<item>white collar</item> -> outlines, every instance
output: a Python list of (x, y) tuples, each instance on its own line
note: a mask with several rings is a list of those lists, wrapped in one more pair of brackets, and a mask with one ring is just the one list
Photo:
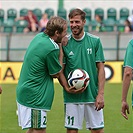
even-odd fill
[(76, 41), (80, 41), (84, 38), (85, 34), (85, 31), (83, 35), (80, 39), (77, 39), (73, 37)]

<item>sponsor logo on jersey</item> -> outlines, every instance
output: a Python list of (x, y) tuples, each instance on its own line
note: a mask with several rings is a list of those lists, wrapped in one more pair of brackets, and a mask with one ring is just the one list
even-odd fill
[(72, 51), (68, 54), (70, 55), (74, 55), (74, 53)]

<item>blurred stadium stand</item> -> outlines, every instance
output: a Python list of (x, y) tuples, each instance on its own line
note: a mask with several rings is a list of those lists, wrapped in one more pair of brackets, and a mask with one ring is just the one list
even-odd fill
[(117, 17), (117, 12), (115, 8), (111, 8), (107, 9), (107, 19), (112, 19), (116, 21)]
[(95, 11), (95, 15), (97, 15), (102, 16), (100, 17), (104, 20), (105, 19), (104, 16), (104, 9), (102, 8), (96, 8)]
[(127, 19), (129, 15), (129, 9), (124, 7), (125, 8), (121, 8), (120, 11), (120, 15), (119, 19)]
[[(0, 51), (1, 55), (0, 57), (0, 61), (23, 61), (23, 58), (26, 50), (30, 42), (36, 34), (37, 33), (29, 33), (25, 34), (21, 33), (18, 34), (14, 33), (1, 33), (0, 36), (1, 41), (0, 44)], [(102, 33), (91, 32), (91, 33), (100, 37), (102, 42), (105, 55), (106, 59), (106, 60), (113, 61), (119, 61), (124, 59), (125, 51), (128, 43), (131, 38), (132, 40), (133, 34), (133, 33), (128, 33), (110, 32), (100, 32)]]
[(34, 8), (36, 9), (33, 9), (33, 13), (36, 15), (38, 20), (40, 20), (42, 16), (42, 10), (38, 8)]
[(13, 8), (11, 8), (7, 10), (7, 19), (9, 19), (13, 21), (15, 20), (16, 17), (17, 19), (17, 10)]
[[(75, 0), (71, 3), (70, 0), (64, 0), (64, 5), (62, 8), (58, 8), (59, 1), (57, 0), (58, 1), (48, 0), (50, 1), (39, 0), (39, 2), (35, 0), (29, 1), (18, 0), (18, 2), (12, 1), (3, 1), (5, 0), (1, 1), (0, 10), (0, 53), (1, 51), (0, 61), (23, 61), (23, 57), (30, 40), (33, 38), (36, 33), (32, 33), (24, 34), (22, 33), (24, 28), (27, 24), (27, 22), (23, 21), (14, 21), (15, 18), (18, 17), (26, 15), (28, 10), (33, 10), (33, 11), (37, 16), (39, 20), (41, 18), (42, 13), (47, 13), (49, 18), (54, 15), (64, 17), (62, 18), (68, 19), (68, 14), (72, 9), (77, 8), (83, 9), (86, 13), (86, 20), (85, 31), (91, 32), (100, 37), (102, 42), (103, 42), (103, 46), (105, 54), (107, 60), (123, 60), (125, 50), (129, 40), (131, 39), (133, 34), (131, 33), (123, 33), (124, 29), (124, 22), (126, 18), (132, 14), (133, 9), (132, 5), (132, 1), (122, 0), (121, 2), (113, 0), (112, 1), (108, 0), (101, 0), (95, 1), (91, 0), (91, 1), (82, 0), (82, 2), (79, 2)], [(94, 18), (96, 13), (103, 17), (103, 22), (105, 26), (106, 30), (106, 32), (98, 33), (94, 32), (97, 23)], [(68, 33), (70, 33), (70, 27), (68, 24)]]
[(47, 10), (46, 8), (44, 12), (48, 14), (48, 18), (51, 19), (49, 18), (55, 15), (54, 10), (51, 8), (47, 8)]
[[(90, 8), (83, 8), (83, 9), (86, 13), (86, 24), (85, 26), (88, 31), (94, 31), (97, 23), (94, 18), (96, 14), (101, 15), (103, 19), (103, 23), (104, 23), (106, 28), (105, 29), (110, 32), (113, 31), (118, 31), (122, 32), (124, 28), (124, 22), (128, 17), (131, 13), (133, 9), (129, 9), (125, 7), (120, 8), (119, 11), (112, 7), (105, 10), (106, 9), (102, 8), (98, 7), (100, 8), (96, 8), (93, 10)], [(18, 11), (14, 8), (10, 8), (6, 10), (0, 8), (0, 23), (1, 29), (0, 27), (0, 32), (18, 32), (18, 28), (15, 21), (14, 22), (15, 18), (26, 15), (29, 9), (27, 8), (22, 8)], [(32, 10), (35, 15), (37, 16), (38, 20), (40, 20), (42, 16), (43, 13), (47, 13), (48, 14), (48, 18), (55, 15), (62, 17), (67, 20), (68, 20), (68, 13), (67, 9), (63, 8), (58, 8), (60, 9), (55, 10), (52, 8), (46, 8), (42, 10), (41, 8), (33, 8)], [(73, 9), (75, 8), (71, 8), (70, 11)], [(118, 16), (119, 14), (119, 18)], [(88, 29), (87, 27), (88, 25)], [(26, 24), (25, 25), (26, 27)]]
[(21, 8), (19, 11), (19, 16), (23, 16), (27, 15), (28, 9), (26, 8)]
[(59, 16), (65, 19), (67, 19), (67, 13), (66, 9), (62, 8), (60, 8), (59, 10), (58, 8), (57, 15), (58, 16)]

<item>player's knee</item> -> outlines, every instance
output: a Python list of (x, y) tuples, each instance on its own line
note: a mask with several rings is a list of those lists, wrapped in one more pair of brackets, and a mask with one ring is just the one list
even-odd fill
[(97, 129), (99, 130), (94, 129), (90, 131), (92, 132), (90, 133), (104, 133), (104, 130), (102, 129)]

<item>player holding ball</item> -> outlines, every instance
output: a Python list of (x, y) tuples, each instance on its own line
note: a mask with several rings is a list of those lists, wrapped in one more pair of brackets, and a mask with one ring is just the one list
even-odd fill
[[(84, 26), (86, 22), (85, 17), (85, 12), (79, 9), (73, 9), (69, 14), (70, 27), (72, 32), (73, 33), (68, 36), (68, 42), (64, 41), (63, 51), (64, 53), (64, 68), (60, 74), (60, 77), (59, 81), (64, 88), (63, 94), (64, 93), (65, 116), (65, 126), (67, 129), (67, 133), (78, 133), (78, 129), (82, 129), (83, 120), (85, 119), (86, 123), (86, 129), (88, 129), (93, 133), (103, 133), (104, 123), (103, 111), (104, 105), (104, 89), (105, 79), (104, 62), (105, 62), (102, 45), (99, 37), (93, 35), (84, 31)], [(90, 80), (89, 85), (85, 88), (81, 88), (80, 93), (70, 93), (68, 89), (69, 87), (67, 81), (68, 74), (72, 71), (79, 68), (84, 70), (89, 74)]]

